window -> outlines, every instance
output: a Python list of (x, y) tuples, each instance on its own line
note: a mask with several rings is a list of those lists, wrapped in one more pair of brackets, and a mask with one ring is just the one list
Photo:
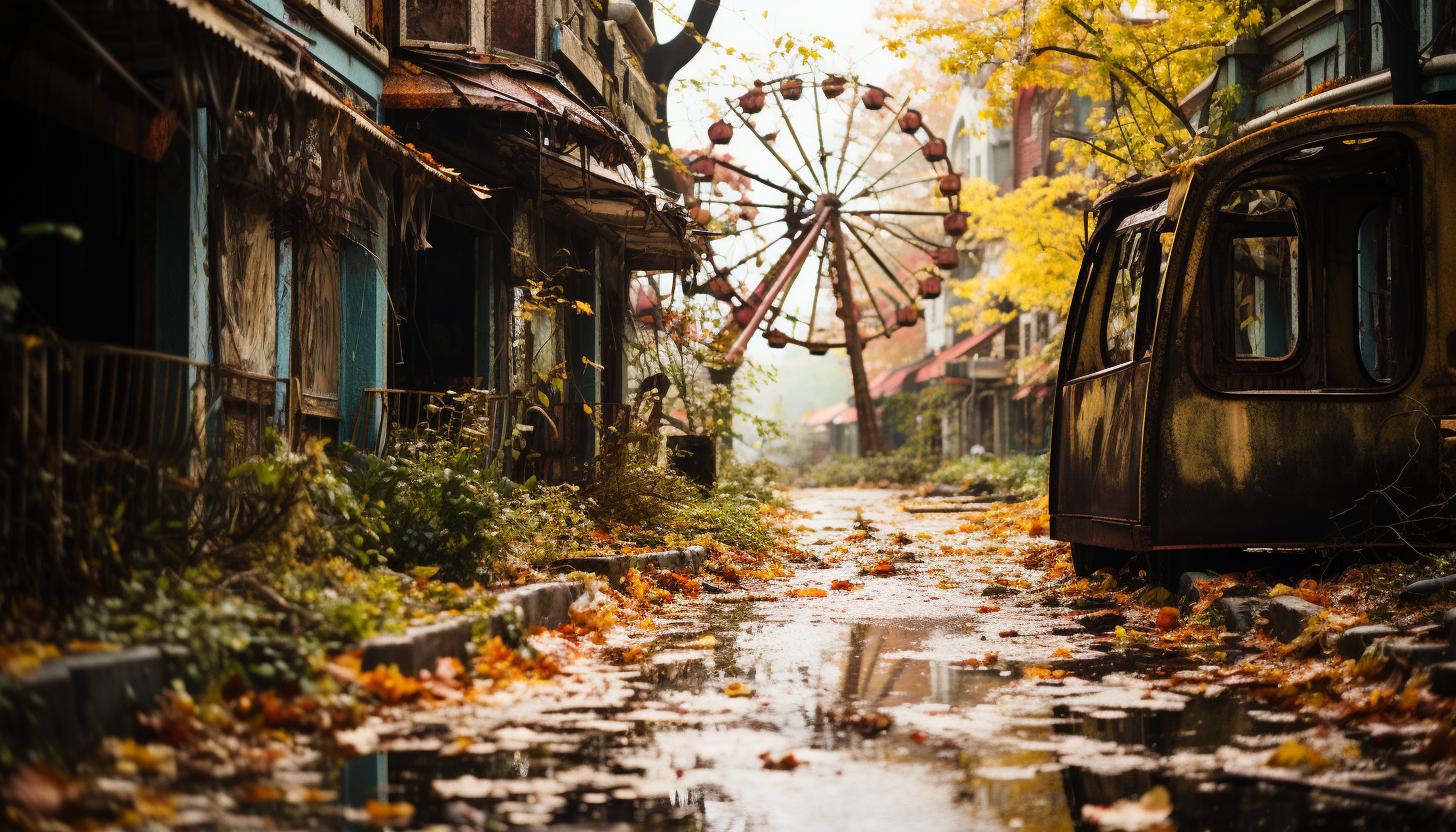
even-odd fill
[(485, 44), (484, 7), (485, 0), (401, 0), (400, 27), (400, 38), (402, 46), (425, 46), (437, 48), (470, 49), (483, 52)]
[(1223, 323), (1232, 345), (1231, 353), (1235, 359), (1284, 359), (1293, 353), (1299, 341), (1302, 291), (1299, 236), (1295, 224), (1296, 204), (1282, 189), (1250, 188), (1232, 191), (1220, 207), (1220, 226), (1225, 229), (1222, 239), (1228, 302)]
[(1146, 246), (1145, 231), (1137, 230), (1119, 237), (1117, 258), (1113, 269), (1104, 334), (1105, 352), (1109, 366), (1132, 360), (1142, 286), (1143, 256)]
[(1293, 352), (1299, 335), (1299, 241), (1297, 236), (1238, 236), (1231, 239), (1230, 262), (1232, 266), (1234, 352), (1237, 358), (1284, 358)]
[(337, 240), (314, 240), (305, 241), (295, 249), (295, 350), (299, 364), (302, 393), (302, 410), (307, 414), (337, 418), (341, 416), (339, 396), (340, 344), (340, 255)]
[(1206, 279), (1196, 319), (1195, 367), (1213, 387), (1227, 391), (1351, 392), (1392, 385), (1407, 377), (1417, 352), (1420, 253), (1415, 248), (1414, 153), (1409, 141), (1394, 135), (1338, 136), (1275, 151), (1252, 165), (1217, 201), (1212, 232), (1207, 243)]
[(1361, 363), (1368, 376), (1376, 382), (1388, 382), (1400, 376), (1410, 358), (1410, 290), (1409, 269), (1404, 260), (1406, 249), (1403, 231), (1404, 209), (1403, 200), (1396, 198), (1368, 212), (1360, 223), (1356, 239), (1355, 265), (1358, 325), (1357, 335)]
[(1322, 85), (1339, 77), (1339, 49), (1329, 49), (1305, 61), (1306, 75), (1307, 82), (1306, 91), (1312, 91)]
[(528, 57), (537, 58), (538, 29), (537, 14), (537, 0), (489, 0), (490, 14), (490, 38), (492, 50), (501, 50)]

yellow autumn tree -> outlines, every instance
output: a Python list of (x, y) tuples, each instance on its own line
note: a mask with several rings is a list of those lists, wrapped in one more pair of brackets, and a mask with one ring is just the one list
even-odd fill
[(940, 53), (942, 69), (948, 73), (974, 73), (988, 65), (995, 67), (986, 85), (991, 109), (1004, 118), (1019, 91), (1034, 87), (1081, 95), (1098, 103), (1086, 125), (1088, 136), (1080, 148), (1064, 148), (1069, 159), (1087, 161), (1095, 154), (1099, 166), (1113, 180), (1135, 173), (1151, 174), (1209, 149), (1213, 137), (1195, 130), (1177, 103), (1213, 71), (1219, 50), (1240, 33), (1258, 28), (1266, 18), (1263, 6), (1241, 0), (1138, 0), (1136, 4), (1080, 1), (1072, 2), (965, 2), (961, 0), (903, 0), (892, 5), (895, 28), (887, 37), (889, 47), (905, 54), (912, 46), (930, 47)]
[(1014, 314), (997, 311), (1004, 299), (1019, 310), (1066, 311), (1077, 279), (1083, 248), (1082, 211), (1099, 192), (1102, 183), (1082, 173), (1072, 173), (1054, 177), (1035, 176), (1007, 194), (998, 194), (994, 186), (982, 179), (973, 180), (962, 193), (962, 204), (968, 215), (968, 244), (987, 258), (995, 254), (998, 268), (984, 271), (981, 278), (956, 285), (955, 292), (974, 301), (973, 309), (979, 312), (972, 325), (998, 323)]

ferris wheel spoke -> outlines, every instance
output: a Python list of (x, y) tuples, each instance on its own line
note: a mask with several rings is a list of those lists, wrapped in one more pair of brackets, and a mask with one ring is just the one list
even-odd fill
[(712, 156), (700, 157), (710, 159), (715, 165), (723, 167), (781, 192), (792, 198), (800, 198), (801, 194), (784, 187), (766, 178), (753, 173), (737, 165)]
[(864, 270), (853, 253), (849, 253), (848, 262), (859, 278), (870, 304), (881, 324), (882, 329), (886, 328), (888, 325), (877, 303)]
[(845, 126), (845, 133), (839, 154), (832, 191), (838, 193), (843, 173), (849, 145), (853, 132), (854, 119), (860, 99), (858, 82), (856, 81), (854, 98), (851, 102)]
[(756, 224), (740, 229), (718, 235), (712, 238), (718, 240), (733, 238), (759, 229), (786, 222), (786, 217), (781, 217)]
[(805, 166), (810, 177), (813, 178), (816, 186), (822, 188), (814, 171), (813, 166), (788, 114), (778, 90), (774, 89), (773, 95), (784, 124), (787, 128), (794, 143), (805, 162)]
[[(908, 99), (901, 106), (893, 115), (862, 161), (861, 161), (843, 184), (845, 188), (856, 179), (883, 142), (891, 130), (898, 122), (899, 118), (908, 106)], [(836, 182), (836, 194), (842, 193), (841, 186)]]
[(894, 272), (869, 245), (866, 239), (860, 237), (860, 233), (853, 225), (846, 223), (849, 228), (851, 234), (864, 252), (881, 270), (909, 301), (913, 303), (915, 299), (903, 285)]
[(827, 155), (825, 147), (823, 132), (823, 120), (819, 102), (820, 96), (816, 95), (811, 97), (813, 98), (815, 110), (815, 120), (818, 136), (820, 165), (823, 170), (825, 187), (827, 188), (829, 180), (828, 174)]
[(877, 185), (897, 169), (921, 152), (918, 147), (911, 151), (873, 181), (860, 192), (854, 196), (849, 198), (851, 200), (856, 199), (868, 193)]
[(754, 127), (745, 115), (736, 106), (730, 99), (725, 99), (728, 104), (730, 111), (734, 113), (742, 123), (755, 137), (759, 142), (790, 175), (805, 195), (812, 193), (812, 189), (799, 176), (777, 152), (771, 145)]
[[(885, 253), (900, 269), (900, 273), (913, 276), (918, 271), (908, 267), (895, 253), (892, 249), (882, 243), (881, 246)], [(907, 296), (911, 297), (909, 292), (897, 279), (896, 283)]]
[(898, 239), (915, 247), (928, 246), (933, 249), (940, 248), (939, 244), (921, 237), (903, 223), (889, 222), (878, 220), (871, 216), (857, 215), (858, 219), (868, 222), (876, 228), (882, 230)]
[(902, 188), (923, 184), (931, 183), (939, 181), (939, 177), (929, 177), (925, 178), (907, 181), (862, 193), (843, 201), (846, 203), (858, 199), (879, 195)]
[(815, 278), (809, 325), (809, 334), (811, 338), (817, 318), (817, 312), (820, 296), (822, 292), (822, 286), (826, 263), (829, 255), (829, 241), (826, 235), (819, 257)]
[(786, 204), (769, 204), (717, 198), (702, 198), (697, 200), (700, 203), (732, 205), (765, 209), (787, 210), (793, 206)]
[(784, 234), (772, 240), (760, 248), (721, 270), (730, 272), (746, 263), (750, 260), (761, 255), (773, 246), (791, 235), (786, 231)]

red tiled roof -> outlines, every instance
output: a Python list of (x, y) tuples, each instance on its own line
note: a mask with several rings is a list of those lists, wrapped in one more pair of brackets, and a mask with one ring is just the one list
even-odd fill
[(801, 420), (804, 425), (811, 428), (823, 426), (830, 424), (848, 408), (853, 409), (848, 403), (842, 402), (812, 411), (804, 415)]

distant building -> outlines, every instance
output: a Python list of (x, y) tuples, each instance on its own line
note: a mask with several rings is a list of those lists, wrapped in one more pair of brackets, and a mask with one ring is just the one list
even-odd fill
[[(1179, 103), (1197, 128), (1211, 126), (1215, 93), (1238, 89), (1239, 102), (1228, 115), (1237, 124), (1236, 137), (1301, 114), (1340, 107), (1392, 104), (1392, 64), (1400, 58), (1394, 22), (1384, 22), (1381, 0), (1313, 0), (1288, 10), (1259, 32), (1234, 40), (1224, 49), (1216, 70)], [(1404, 4), (1413, 10), (1414, 61), (1419, 72), (1420, 98), (1431, 103), (1456, 103), (1456, 5), (1448, 0), (1409, 0)]]

